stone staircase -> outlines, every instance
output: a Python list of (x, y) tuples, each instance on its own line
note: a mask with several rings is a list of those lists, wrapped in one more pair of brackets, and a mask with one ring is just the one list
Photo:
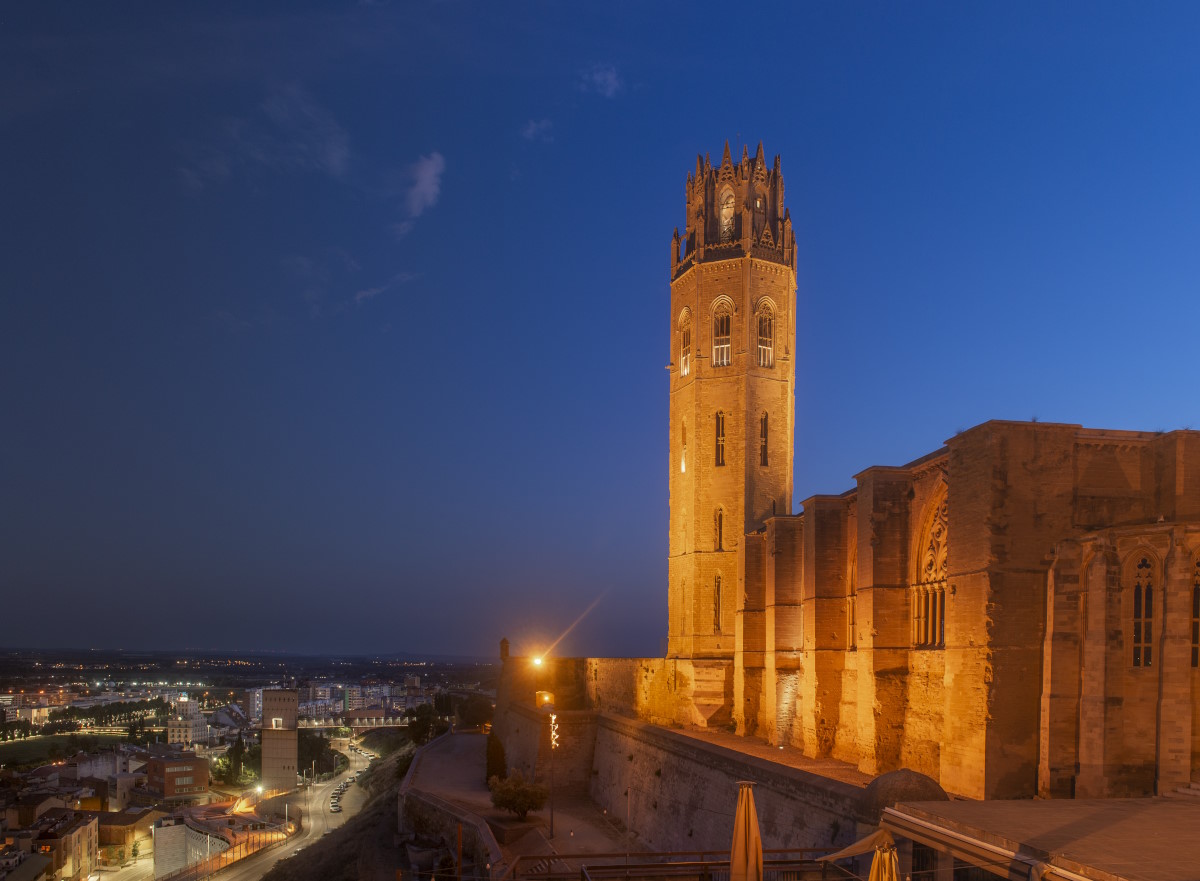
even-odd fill
[(1197, 800), (1200, 803), (1200, 782), (1193, 781), (1186, 786), (1177, 789), (1173, 791), (1165, 793), (1164, 796), (1168, 798)]
[(693, 723), (701, 727), (725, 727), (731, 720), (731, 701), (726, 689), (731, 689), (732, 666), (727, 662), (715, 662), (693, 661), (691, 695)]

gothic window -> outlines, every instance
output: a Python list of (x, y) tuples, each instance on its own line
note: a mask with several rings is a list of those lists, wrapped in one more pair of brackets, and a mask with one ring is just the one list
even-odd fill
[(948, 567), (948, 506), (944, 493), (935, 507), (922, 535), (922, 539), (918, 549), (918, 569), (912, 597), (913, 619), (913, 645), (922, 648), (942, 648), (945, 644), (946, 583)]
[(690, 375), (691, 343), (691, 323), (690, 314), (685, 316), (682, 320), (680, 328), (680, 376), (683, 377)]
[(1133, 667), (1151, 667), (1153, 660), (1153, 619), (1154, 607), (1153, 566), (1148, 557), (1143, 556), (1136, 565), (1133, 575)]
[(726, 308), (720, 308), (714, 316), (713, 321), (713, 335), (712, 366), (717, 367), (729, 366), (731, 362), (731, 312)]
[(761, 416), (760, 421), (760, 466), (768, 466), (768, 434), (769, 430), (768, 419), (768, 414), (764, 412)]
[(686, 423), (681, 423), (680, 439), (681, 443), (680, 469), (681, 473), (686, 473), (687, 436), (686, 429)]
[(719, 508), (714, 512), (714, 549), (719, 551), (724, 550), (723, 539), (723, 510)]
[(730, 242), (733, 238), (734, 210), (735, 200), (732, 192), (726, 191), (721, 197), (719, 213), (720, 228), (719, 233), (719, 241), (723, 243)]
[(758, 362), (761, 367), (772, 367), (774, 360), (774, 337), (773, 333), (774, 323), (774, 315), (769, 307), (764, 307), (758, 317)]
[(725, 466), (725, 418), (722, 412), (715, 413), (715, 466)]
[(720, 574), (715, 574), (714, 579), (713, 602), (713, 633), (721, 633), (721, 603), (722, 579)]

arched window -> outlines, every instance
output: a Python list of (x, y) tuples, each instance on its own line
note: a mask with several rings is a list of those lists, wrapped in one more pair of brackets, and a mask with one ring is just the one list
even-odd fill
[(726, 305), (722, 304), (718, 308), (713, 317), (712, 367), (718, 367), (730, 366), (731, 361), (731, 313)]
[(718, 551), (724, 550), (723, 537), (723, 509), (719, 508), (714, 512), (714, 549)]
[(1153, 660), (1154, 575), (1154, 567), (1149, 558), (1142, 555), (1133, 570), (1133, 610), (1132, 623), (1133, 667), (1151, 667)]
[(725, 465), (725, 418), (722, 412), (715, 413), (715, 449), (714, 464), (719, 467)]
[(944, 488), (924, 528), (918, 550), (918, 569), (912, 597), (913, 619), (913, 645), (922, 648), (942, 648), (945, 644), (945, 620), (946, 584), (948, 569), (948, 506)]
[(721, 628), (722, 579), (719, 573), (714, 576), (713, 601), (713, 633), (721, 633)]
[(683, 377), (690, 375), (691, 339), (692, 331), (690, 313), (686, 313), (682, 319), (680, 325), (680, 376)]
[(769, 419), (768, 415), (765, 411), (760, 418), (760, 466), (764, 467), (768, 466), (768, 445)]
[(733, 237), (735, 202), (733, 192), (726, 190), (720, 198), (719, 219), (719, 242), (726, 243), (732, 241)]
[(848, 627), (847, 644), (849, 650), (856, 650), (857, 644), (857, 586), (856, 559), (857, 555), (856, 548), (852, 546), (850, 568), (847, 609), (847, 623)]
[(774, 315), (770, 307), (763, 307), (758, 316), (758, 362), (759, 366), (768, 368), (773, 367), (774, 359)]

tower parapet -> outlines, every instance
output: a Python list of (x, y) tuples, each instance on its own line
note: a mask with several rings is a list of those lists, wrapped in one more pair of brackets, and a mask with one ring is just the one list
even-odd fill
[(688, 172), (685, 187), (687, 218), (683, 236), (675, 229), (671, 253), (671, 276), (673, 280), (697, 263), (748, 256), (777, 263), (795, 270), (795, 239), (789, 214), (784, 204), (784, 183), (779, 155), (768, 168), (761, 141), (753, 159), (745, 146), (740, 163), (733, 163), (727, 141), (720, 166), (713, 166), (708, 156), (697, 156), (695, 173)]

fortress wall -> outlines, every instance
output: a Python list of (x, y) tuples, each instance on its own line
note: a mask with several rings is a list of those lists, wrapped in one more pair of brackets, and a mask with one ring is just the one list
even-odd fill
[[(548, 784), (551, 774), (550, 735), (548, 714), (527, 706), (512, 705), (504, 709), (504, 736), (505, 758), (510, 771), (517, 770), (527, 778)], [(556, 791), (573, 788), (587, 790), (592, 778), (593, 752), (596, 741), (595, 714), (589, 711), (560, 711), (555, 714), (559, 729), (559, 747), (553, 754), (553, 773)]]
[(587, 704), (590, 708), (608, 713), (638, 718), (661, 725), (686, 724), (693, 722), (693, 696), (695, 688), (695, 672), (690, 661), (659, 658), (588, 658), (586, 662), (586, 686)]
[(624, 820), (628, 808), (642, 845), (659, 851), (729, 848), (739, 780), (755, 782), (754, 797), (765, 847), (841, 847), (855, 840), (857, 817), (862, 790), (857, 786), (793, 769), (628, 719), (598, 715), (591, 798), (615, 817)]

